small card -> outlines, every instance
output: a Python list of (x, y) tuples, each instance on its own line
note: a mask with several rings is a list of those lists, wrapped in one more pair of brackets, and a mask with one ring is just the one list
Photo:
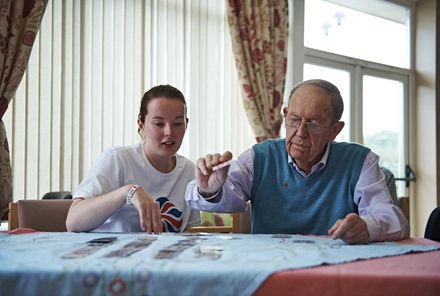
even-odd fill
[(213, 167), (212, 166), (212, 171), (215, 171), (227, 166), (231, 165), (233, 162), (233, 160), (229, 160), (227, 161), (222, 163)]
[(85, 246), (78, 249), (65, 254), (60, 257), (63, 258), (67, 258), (65, 259), (72, 258), (81, 258), (89, 255), (97, 251), (103, 247), (101, 246)]
[(223, 248), (222, 248), (218, 246), (200, 246), (198, 250), (196, 251), (198, 255), (196, 256), (199, 258), (214, 259), (218, 259), (220, 258), (222, 254)]
[(105, 257), (126, 257), (130, 255), (135, 252), (139, 251), (147, 247), (157, 239), (156, 237), (152, 236), (144, 236), (146, 237), (141, 237), (125, 245), (121, 248), (117, 250), (111, 252), (104, 256)]
[(207, 239), (202, 237), (196, 236), (188, 236), (183, 240), (179, 240), (178, 242), (163, 249), (159, 250), (158, 254), (156, 254), (155, 259), (170, 259), (176, 257), (185, 250), (201, 242), (202, 242)]
[(176, 233), (177, 235), (186, 236), (211, 236), (212, 234), (205, 232), (190, 232), (192, 233), (188, 232), (183, 232), (185, 233)]
[(65, 254), (60, 257), (62, 258), (67, 258), (65, 259), (74, 258), (81, 258), (89, 255), (99, 250), (112, 244), (117, 238), (118, 237), (104, 237), (100, 238), (97, 238), (86, 242), (86, 246), (84, 246), (78, 249)]
[(101, 237), (103, 238), (98, 238), (91, 240), (87, 242), (85, 242), (89, 245), (93, 245), (98, 244), (96, 245), (106, 244), (110, 244), (114, 242), (117, 238), (118, 237)]
[(293, 240), (292, 243), (298, 243), (309, 244), (313, 244), (316, 242), (312, 240)]
[(273, 233), (272, 238), (290, 238), (293, 236), (289, 234), (274, 234)]

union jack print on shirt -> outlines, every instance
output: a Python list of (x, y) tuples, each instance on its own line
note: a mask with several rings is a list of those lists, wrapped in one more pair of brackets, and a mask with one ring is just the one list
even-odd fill
[(176, 208), (174, 204), (171, 202), (165, 197), (161, 197), (157, 199), (159, 203), (161, 214), (162, 221), (163, 225), (162, 232), (179, 232), (182, 225), (182, 212)]

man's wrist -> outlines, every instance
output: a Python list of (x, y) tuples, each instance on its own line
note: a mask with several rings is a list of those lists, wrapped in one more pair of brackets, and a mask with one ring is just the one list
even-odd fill
[(220, 189), (215, 192), (211, 193), (209, 192), (205, 192), (201, 190), (197, 187), (197, 190), (198, 194), (206, 200), (210, 200), (217, 196), (218, 192), (219, 194)]

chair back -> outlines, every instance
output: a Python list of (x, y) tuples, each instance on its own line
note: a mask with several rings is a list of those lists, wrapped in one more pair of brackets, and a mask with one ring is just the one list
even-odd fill
[(18, 228), (30, 228), (38, 231), (59, 232), (63, 232), (67, 231), (66, 226), (66, 220), (68, 211), (73, 201), (72, 199), (50, 199), (46, 200), (18, 200)]
[(242, 213), (238, 213), (239, 224), (238, 229), (238, 233), (249, 234), (251, 233), (251, 206), (249, 201), (247, 211)]
[(388, 189), (389, 189), (393, 204), (399, 206), (398, 198), (397, 196), (395, 180), (394, 175), (390, 170), (384, 167), (380, 167), (380, 168), (384, 174)]
[(54, 192), (49, 192), (43, 195), (42, 199), (72, 199), (72, 195), (70, 191), (52, 191)]
[(429, 217), (425, 231), (424, 237), (428, 239), (440, 242), (440, 206), (439, 206), (432, 211)]

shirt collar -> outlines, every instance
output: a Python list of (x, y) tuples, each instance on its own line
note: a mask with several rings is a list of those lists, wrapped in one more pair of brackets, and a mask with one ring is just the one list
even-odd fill
[[(326, 163), (328, 159), (330, 144), (329, 146), (329, 142), (326, 146), (325, 152), (323, 156), (319, 162), (313, 166), (311, 171), (310, 175), (314, 173), (314, 172), (318, 170), (322, 170), (326, 165)], [(289, 165), (290, 165), (298, 171), (302, 176), (307, 177), (305, 173), (297, 166), (292, 157), (288, 154), (288, 161)]]

